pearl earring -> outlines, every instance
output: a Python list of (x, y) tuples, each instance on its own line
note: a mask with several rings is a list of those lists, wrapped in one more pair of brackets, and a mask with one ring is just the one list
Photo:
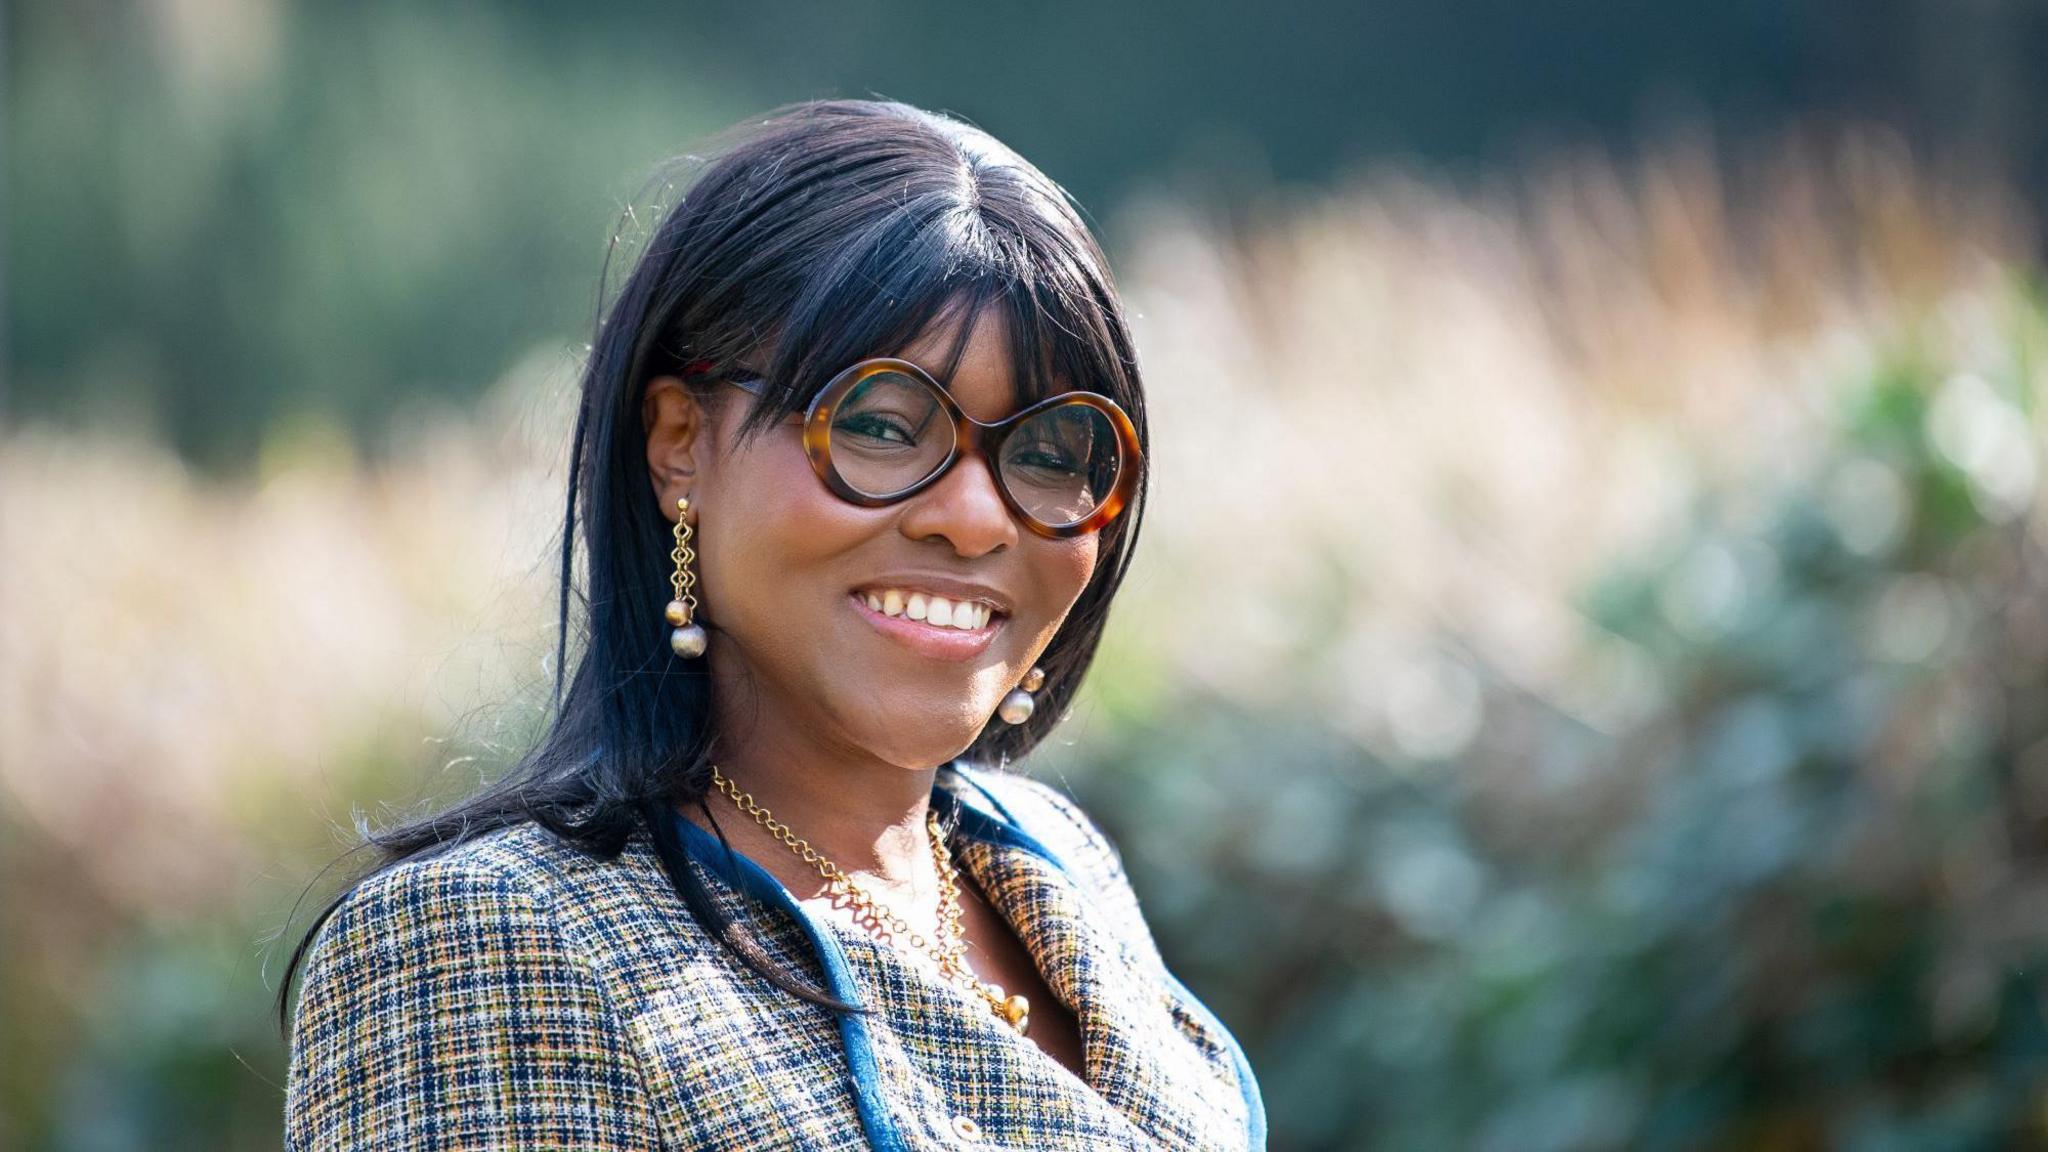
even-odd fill
[(1041, 667), (1033, 666), (1020, 687), (1012, 690), (1004, 699), (998, 709), (998, 715), (1008, 724), (1019, 725), (1028, 720), (1034, 711), (1035, 699), (1032, 694), (1043, 686), (1045, 675)]
[(704, 628), (692, 621), (697, 600), (692, 591), (696, 578), (691, 566), (696, 558), (690, 542), (694, 530), (687, 522), (689, 502), (686, 496), (678, 500), (678, 517), (674, 529), (675, 547), (671, 555), (676, 567), (671, 579), (675, 597), (666, 606), (665, 614), (667, 622), (674, 627), (670, 637), (671, 648), (677, 655), (692, 660), (703, 655), (708, 645), (708, 637)]

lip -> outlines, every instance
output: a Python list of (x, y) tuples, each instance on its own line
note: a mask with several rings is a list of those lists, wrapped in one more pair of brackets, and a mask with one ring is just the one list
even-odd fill
[(869, 608), (858, 593), (849, 591), (847, 599), (859, 614), (882, 635), (930, 658), (955, 662), (969, 660), (986, 650), (1005, 623), (1007, 617), (992, 614), (989, 624), (979, 629), (963, 630), (947, 626), (936, 626), (904, 617), (892, 617)]

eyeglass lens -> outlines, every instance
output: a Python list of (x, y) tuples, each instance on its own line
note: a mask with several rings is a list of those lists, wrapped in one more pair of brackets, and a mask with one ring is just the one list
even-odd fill
[[(843, 480), (866, 495), (884, 498), (924, 480), (943, 464), (954, 448), (955, 426), (930, 385), (913, 375), (885, 370), (865, 377), (840, 399), (830, 421), (831, 461)], [(1086, 403), (1074, 402), (1051, 406), (1010, 429), (994, 467), (1011, 496), (1029, 516), (1052, 527), (1069, 524), (1091, 515), (1112, 491), (1121, 465), (1121, 442), (1106, 412)]]

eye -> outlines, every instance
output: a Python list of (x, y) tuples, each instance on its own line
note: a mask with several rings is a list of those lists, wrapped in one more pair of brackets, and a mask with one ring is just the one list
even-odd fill
[(1064, 475), (1074, 475), (1080, 470), (1074, 461), (1073, 456), (1058, 446), (1041, 441), (1012, 456), (1011, 460), (1016, 465)]
[(899, 418), (879, 413), (868, 412), (851, 415), (838, 420), (835, 425), (836, 431), (842, 434), (865, 437), (880, 442), (892, 442), (912, 446), (915, 442), (915, 431)]

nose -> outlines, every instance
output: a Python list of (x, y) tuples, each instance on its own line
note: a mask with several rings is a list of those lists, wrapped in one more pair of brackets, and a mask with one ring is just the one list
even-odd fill
[(1020, 528), (1002, 497), (988, 464), (977, 454), (968, 454), (955, 461), (941, 478), (909, 501), (900, 522), (903, 533), (916, 541), (939, 536), (949, 541), (960, 556), (971, 558), (1016, 543)]

